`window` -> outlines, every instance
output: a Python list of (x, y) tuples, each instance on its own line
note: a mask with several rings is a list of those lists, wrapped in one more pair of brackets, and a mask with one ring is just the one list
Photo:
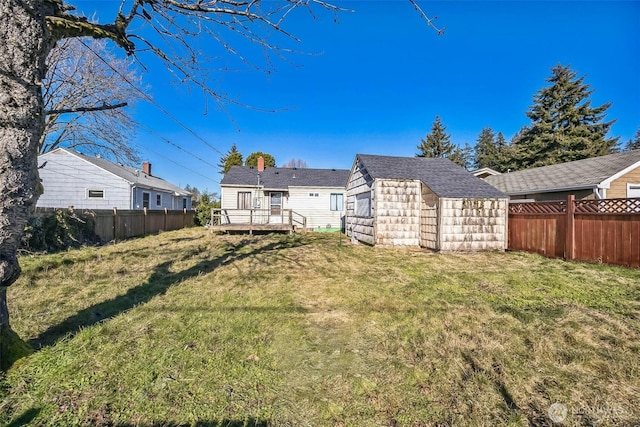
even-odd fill
[(159, 193), (156, 197), (156, 204), (157, 206), (161, 206), (162, 204), (162, 197)]
[(632, 183), (628, 183), (627, 186), (627, 198), (635, 198), (640, 197), (640, 184)]
[(251, 192), (238, 192), (237, 204), (237, 208), (240, 209), (251, 209)]
[(355, 215), (361, 217), (371, 217), (371, 192), (361, 193), (356, 195), (355, 211)]
[(104, 198), (104, 190), (93, 190), (89, 189), (88, 192), (88, 198)]
[(330, 207), (331, 211), (342, 211), (343, 209), (343, 194), (337, 193), (332, 193), (330, 196)]
[(187, 209), (187, 198), (183, 198), (182, 201), (183, 209)]
[(149, 208), (150, 198), (150, 194), (146, 192), (143, 192), (143, 208)]

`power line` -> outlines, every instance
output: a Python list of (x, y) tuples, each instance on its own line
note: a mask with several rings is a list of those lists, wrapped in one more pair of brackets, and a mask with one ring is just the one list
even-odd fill
[(183, 128), (210, 148), (224, 157), (224, 153), (223, 153), (186, 125), (155, 101), (151, 97), (136, 86), (124, 75), (118, 70), (110, 64), (92, 48), (79, 38), (79, 42), (92, 52), (104, 63), (123, 79), (127, 83), (143, 96), (142, 97)]
[(215, 180), (210, 177), (195, 171), (187, 167), (182, 164), (177, 162), (169, 157), (157, 151), (150, 148), (139, 143), (133, 143), (146, 149), (176, 165), (194, 174), (204, 178), (217, 184), (220, 184), (220, 182)]

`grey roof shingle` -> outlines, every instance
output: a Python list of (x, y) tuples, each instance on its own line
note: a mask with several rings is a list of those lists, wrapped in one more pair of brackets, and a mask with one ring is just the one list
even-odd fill
[(440, 158), (400, 157), (359, 154), (356, 157), (361, 163), (372, 178), (387, 179), (408, 179), (421, 181), (440, 197), (459, 198), (506, 198), (507, 196), (495, 188), (449, 160)]
[(517, 171), (485, 178), (487, 182), (505, 193), (514, 195), (580, 189), (594, 188), (617, 173), (635, 164), (640, 162), (640, 150), (635, 150), (559, 164)]
[(233, 166), (222, 179), (221, 185), (230, 185), (253, 186), (260, 185), (267, 189), (278, 189), (285, 190), (291, 186), (310, 187), (340, 187), (345, 188), (350, 172), (349, 170), (337, 169), (284, 168), (269, 167), (260, 173), (255, 167), (237, 166)]
[(178, 195), (191, 195), (191, 193), (161, 178), (152, 175), (148, 175), (143, 172), (132, 167), (117, 164), (100, 157), (89, 156), (69, 149), (61, 149), (79, 157), (90, 163), (119, 177), (129, 182), (138, 186), (153, 189), (176, 193)]

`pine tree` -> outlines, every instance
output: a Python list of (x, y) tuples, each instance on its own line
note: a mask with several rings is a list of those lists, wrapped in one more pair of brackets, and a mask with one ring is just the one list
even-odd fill
[(640, 127), (639, 127), (635, 134), (633, 139), (628, 141), (625, 147), (625, 151), (637, 150), (640, 149)]
[(448, 159), (464, 168), (468, 170), (471, 168), (473, 161), (473, 148), (466, 142), (463, 148), (455, 147), (453, 153), (447, 157)]
[(474, 149), (473, 165), (476, 169), (487, 168), (498, 170), (501, 168), (500, 153), (496, 144), (496, 135), (490, 127), (487, 127), (482, 130), (477, 139)]
[(435, 120), (432, 126), (430, 133), (426, 135), (426, 140), (421, 138), (421, 144), (416, 147), (420, 150), (416, 155), (417, 157), (448, 158), (452, 155), (456, 147), (450, 142), (450, 136), (446, 132), (446, 126), (444, 126), (439, 116), (436, 116)]
[(551, 85), (538, 91), (533, 99), (534, 103), (526, 114), (531, 120), (531, 125), (527, 127), (517, 145), (516, 168), (521, 169), (560, 163), (608, 154), (612, 153), (618, 138), (605, 138), (614, 121), (603, 121), (611, 102), (598, 107), (592, 107), (589, 98), (593, 91), (584, 81), (584, 77), (578, 77), (576, 73), (567, 66), (557, 65), (552, 70), (552, 76), (546, 80)]
[(243, 158), (242, 154), (238, 150), (235, 142), (227, 153), (227, 154), (220, 158), (220, 162), (218, 165), (221, 174), (226, 174), (233, 165), (242, 166), (243, 162)]

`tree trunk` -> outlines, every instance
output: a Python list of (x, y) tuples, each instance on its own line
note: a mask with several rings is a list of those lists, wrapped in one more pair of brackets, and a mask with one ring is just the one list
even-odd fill
[[(51, 45), (45, 22), (45, 0), (1, 0), (0, 5), (0, 337), (4, 337), (10, 328), (6, 297), (7, 288), (19, 277), (20, 271), (16, 254), (24, 228), (38, 198), (38, 172), (37, 165), (38, 143), (44, 130), (44, 106), (41, 92), (42, 82), (46, 69), (45, 61)], [(0, 338), (0, 352), (7, 346)]]

